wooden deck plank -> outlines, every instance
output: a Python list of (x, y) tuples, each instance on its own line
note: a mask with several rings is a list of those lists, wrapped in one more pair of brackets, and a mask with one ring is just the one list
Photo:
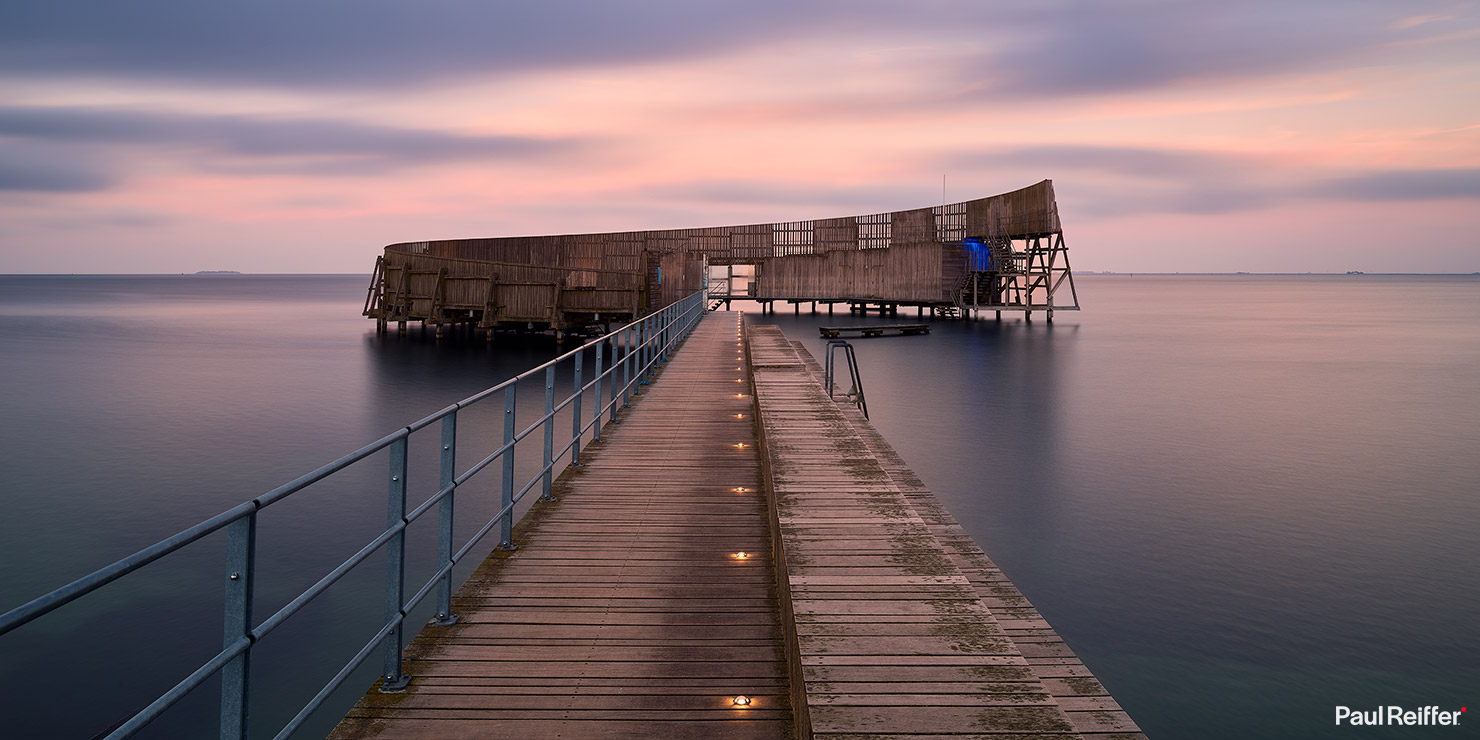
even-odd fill
[(754, 737), (786, 737), (789, 730), (787, 721), (782, 719), (754, 720), (744, 717), (726, 716), (708, 720), (669, 721), (596, 719), (558, 716), (512, 721), (501, 716), (475, 717), (443, 717), (437, 718), (409, 717), (390, 725), (378, 718), (361, 717), (347, 718), (336, 732), (349, 732), (351, 737), (374, 737), (386, 740), (519, 740), (542, 737), (581, 738), (601, 738), (607, 740), (691, 740), (698, 737), (707, 740), (747, 740)]

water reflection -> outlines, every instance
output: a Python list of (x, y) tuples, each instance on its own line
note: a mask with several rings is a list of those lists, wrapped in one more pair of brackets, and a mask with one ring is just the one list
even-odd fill
[[(1086, 311), (1045, 321), (937, 321), (929, 336), (855, 340), (876, 426), (1154, 737), (1321, 737), (1333, 704), (1445, 703), (1480, 683), (1480, 540), (1476, 540), (1480, 406), (1480, 282), (1471, 278), (1136, 278), (1081, 279)], [(0, 478), (0, 605), (12, 606), (296, 476), (552, 356), (558, 347), (545, 337), (434, 339), (419, 332), (379, 337), (359, 314), (366, 277), (0, 278), (0, 449), (6, 450), (6, 475)], [(0, 679), (7, 687), (10, 735), (88, 737), (167, 688), (219, 645), (222, 543), (214, 538), (161, 562), (153, 574), (58, 612), (57, 620), (0, 637)], [(385, 457), (376, 457), (263, 513), (259, 620), (384, 527)], [(253, 714), (264, 730), (317, 686), (379, 621), (381, 562), (374, 558), (301, 617), (262, 643)], [(460, 417), (459, 468), (502, 441), (501, 398)], [(145, 737), (202, 736), (214, 731), (214, 698), (208, 686)], [(817, 324), (880, 323), (878, 317), (765, 315), (821, 358)], [(497, 476), (459, 491), (459, 538), (492, 514)], [(413, 441), (413, 501), (436, 490), (436, 431)], [(518, 418), (532, 422), (543, 405), (543, 378), (520, 384)], [(434, 541), (429, 528), (412, 533), (413, 578), (429, 571)], [(309, 730), (322, 733), (370, 680), (364, 675)], [(538, 468), (538, 452), (520, 448), (519, 480)]]
[[(550, 337), (501, 335), (493, 342), (376, 334), (355, 307), (363, 296), (363, 277), (245, 277), (224, 279), (175, 277), (4, 278), (0, 299), (0, 373), (9, 381), (0, 401), (0, 443), (10, 454), (2, 492), (9, 514), (0, 521), (0, 608), (9, 608), (343, 455), (412, 421), (550, 358), (558, 348)], [(88, 737), (135, 711), (217, 651), (220, 642), (222, 537), (213, 536), (38, 623), (0, 637), (0, 678), (9, 688), (7, 732), (20, 737)], [(263, 511), (259, 521), (257, 619), (263, 619), (369, 541), (385, 527), (385, 453), (380, 453)], [(381, 618), (383, 559), (374, 556), (260, 645), (254, 659), (254, 734), (279, 726), (373, 633)], [(142, 737), (204, 736), (215, 731), (215, 690), (208, 684), (147, 729)], [(464, 467), (502, 439), (501, 400), (496, 399), (460, 418)], [(497, 509), (497, 471), (459, 490), (459, 537), (466, 539)], [(438, 429), (412, 439), (412, 506), (436, 490)], [(408, 532), (409, 578), (420, 584), (435, 566), (434, 516)], [(373, 664), (330, 704), (306, 734), (323, 734), (374, 676)], [(531, 421), (543, 410), (542, 380), (520, 386), (519, 418)], [(521, 483), (539, 467), (539, 453), (521, 445), (517, 464)], [(92, 696), (84, 712), (75, 707), (75, 696)], [(568, 365), (559, 381), (572, 381)]]

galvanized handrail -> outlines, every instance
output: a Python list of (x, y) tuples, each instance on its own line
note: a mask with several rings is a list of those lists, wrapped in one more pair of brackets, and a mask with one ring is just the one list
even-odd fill
[[(252, 647), (382, 547), (387, 553), (385, 624), (278, 733), (275, 738), (289, 738), (379, 646), (383, 653), (382, 690), (402, 688), (409, 679), (402, 671), (403, 625), (408, 613), (436, 591), (438, 624), (454, 624), (451, 603), (453, 570), (496, 526), (500, 528), (499, 549), (513, 549), (512, 532), (515, 505), (538, 484), (544, 500), (550, 500), (555, 466), (568, 450), (572, 467), (580, 465), (581, 440), (588, 432), (599, 442), (603, 423), (616, 422), (618, 407), (627, 407), (630, 395), (639, 395), (656, 369), (697, 324), (707, 309), (702, 290), (525, 372), (435, 412), (330, 463), (0, 615), (0, 636), (224, 528), (228, 530), (224, 649), (106, 736), (110, 740), (129, 737), (217, 673), (223, 674), (219, 737), (234, 740), (246, 737), (249, 665)], [(390, 453), (387, 529), (272, 615), (252, 626), (257, 515), (261, 510), (384, 449)], [(503, 444), (459, 475), (455, 469), (457, 412), (498, 394), (505, 398)], [(456, 489), (497, 460), (503, 462), (500, 508), (466, 543), (454, 550), (452, 505)], [(440, 488), (412, 511), (406, 511), (408, 441), (413, 433), (442, 421)], [(405, 598), (405, 530), (435, 506), (439, 509), (438, 569), (409, 599)], [(515, 434), (517, 385), (541, 372), (545, 375), (544, 415)], [(540, 470), (517, 491), (514, 486), (514, 448), (541, 426), (544, 430)], [(557, 404), (554, 399), (556, 367), (569, 360), (575, 368), (571, 394)], [(557, 413), (572, 407), (571, 437), (556, 451), (553, 426)], [(582, 419), (581, 399), (592, 390), (596, 408), (589, 419)], [(594, 378), (582, 383), (586, 352), (594, 351)], [(603, 369), (605, 346), (612, 346), (610, 366)], [(610, 390), (606, 402), (602, 400), (604, 384)]]

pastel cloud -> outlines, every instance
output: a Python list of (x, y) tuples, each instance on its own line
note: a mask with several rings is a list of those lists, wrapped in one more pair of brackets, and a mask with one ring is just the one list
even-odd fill
[(101, 190), (113, 185), (113, 178), (89, 157), (79, 156), (79, 152), (66, 148), (40, 146), (0, 140), (0, 191), (16, 191), (50, 193), (75, 193)]
[(549, 68), (571, 68), (680, 61), (800, 40), (829, 43), (843, 37), (979, 47), (962, 71), (966, 80), (990, 91), (1035, 95), (1114, 92), (1187, 80), (1276, 73), (1368, 52), (1382, 44), (1430, 32), (1449, 16), (1404, 13), (1384, 3), (1317, 0), (1295, 4), (1273, 0), (1217, 5), (1158, 0), (1134, 2), (1077, 2), (1024, 0), (990, 3), (936, 1), (906, 4), (871, 0), (780, 1), (642, 0), (620, 3), (580, 0), (511, 4), (451, 0), (405, 3), (340, 0), (300, 3), (283, 0), (206, 7), (188, 0), (145, 0), (125, 4), (97, 0), (79, 3), (13, 3), (0, 10), (0, 67), (40, 75), (81, 75), (295, 87), (380, 89)]
[(249, 158), (252, 172), (293, 172), (301, 174), (374, 174), (396, 169), (453, 161), (514, 160), (555, 157), (575, 153), (588, 142), (529, 136), (468, 135), (436, 130), (403, 128), (332, 119), (303, 119), (191, 114), (111, 109), (0, 107), (0, 135), (15, 140), (42, 140), (54, 146), (60, 141), (95, 145), (138, 145), (177, 148), (188, 147), (220, 155)]
[(1417, 201), (1459, 199), (1480, 199), (1480, 168), (1451, 168), (1453, 169), (1392, 170), (1373, 172), (1331, 180), (1321, 184), (1317, 190), (1328, 197), (1372, 201)]
[(964, 73), (969, 78), (987, 80), (975, 89), (982, 95), (1039, 98), (1072, 95), (1105, 95), (1137, 90), (1285, 74), (1316, 68), (1354, 58), (1366, 58), (1416, 25), (1397, 29), (1390, 24), (1386, 10), (1373, 4), (1308, 2), (1275, 4), (1229, 3), (1144, 2), (1124, 3), (1044, 4), (1024, 13), (1001, 48), (982, 53)]
[(393, 88), (543, 68), (637, 63), (713, 54), (785, 35), (814, 32), (848, 6), (844, 3), (674, 1), (486, 3), (479, 0), (432, 0), (415, 3), (325, 0), (306, 4), (284, 0), (206, 6), (186, 0), (146, 0), (124, 4), (98, 0), (78, 3), (12, 3), (0, 10), (0, 67), (40, 75), (99, 75), (140, 79), (319, 88)]
[[(122, 245), (144, 269), (179, 270), (180, 254), (220, 254), (195, 268), (255, 267), (223, 263), (246, 243), (271, 271), (364, 270), (377, 245), (402, 239), (690, 226), (832, 216), (938, 203), (944, 173), (952, 199), (975, 197), (1054, 177), (1067, 227), (1093, 233), (1088, 267), (1139, 269), (1166, 256), (1143, 248), (1147, 218), (1162, 217), (1209, 232), (1286, 227), (1294, 209), (1325, 220), (1331, 243), (1303, 251), (1301, 269), (1348, 268), (1354, 254), (1395, 260), (1380, 234), (1357, 226), (1375, 202), (1421, 214), (1430, 237), (1450, 245), (1445, 269), (1475, 270), (1475, 200), (1480, 197), (1480, 22), (1471, 8), (1442, 1), (1392, 4), (1365, 0), (1191, 4), (1166, 0), (969, 2), (965, 0), (773, 2), (571, 0), (509, 5), (462, 0), (216, 4), (163, 0), (9, 4), (0, 8), (0, 270), (70, 269), (100, 254), (89, 243)], [(1176, 252), (1170, 270), (1226, 264), (1215, 239), (1205, 249)]]
[[(1395, 202), (1480, 198), (1480, 167), (1416, 169), (1373, 169), (1338, 173), (1328, 169), (1284, 166), (1276, 159), (1237, 154), (1154, 148), (1071, 146), (1054, 146), (1014, 149), (967, 155), (964, 160), (983, 167), (1016, 166), (1048, 169), (1075, 177), (1109, 178), (1135, 191), (1101, 192), (1099, 202), (1082, 203), (1089, 212), (1099, 215), (1125, 215), (1135, 213), (1178, 213), (1201, 214), (1241, 212), (1276, 204), (1318, 200), (1382, 201)], [(1146, 188), (1146, 183), (1163, 184), (1160, 188)]]

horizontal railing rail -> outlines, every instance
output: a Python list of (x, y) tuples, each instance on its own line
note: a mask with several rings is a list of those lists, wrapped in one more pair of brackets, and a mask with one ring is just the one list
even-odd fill
[[(221, 675), (220, 738), (234, 740), (246, 737), (250, 659), (255, 645), (379, 550), (386, 550), (385, 621), (375, 634), (274, 737), (289, 738), (378, 648), (382, 653), (381, 687), (385, 692), (404, 688), (410, 677), (403, 673), (404, 623), (410, 612), (436, 592), (436, 624), (456, 623), (451, 608), (454, 570), (497, 527), (499, 531), (498, 549), (511, 550), (516, 504), (539, 486), (542, 500), (551, 501), (554, 472), (568, 453), (570, 466), (580, 466), (582, 440), (588, 435), (600, 442), (603, 424), (616, 421), (618, 415), (705, 314), (704, 293), (697, 292), (562, 355), (420, 419), (334, 461), (0, 615), (0, 635), (16, 629), (218, 531), (227, 530), (225, 629), (222, 650), (107, 735), (108, 740), (130, 737), (212, 677)], [(258, 515), (261, 510), (384, 450), (389, 456), (386, 529), (266, 619), (252, 625)], [(460, 474), (456, 470), (458, 413), (498, 394), (504, 399), (502, 444)], [(500, 508), (464, 544), (454, 547), (454, 501), (456, 490), (495, 462), (501, 462)], [(440, 485), (425, 501), (408, 511), (407, 457), (411, 435), (441, 422)], [(406, 528), (434, 509), (438, 509), (438, 555), (435, 573), (406, 598)], [(542, 375), (544, 380), (544, 414), (523, 429), (517, 427), (516, 403), (519, 383)], [(542, 429), (540, 469), (520, 487), (515, 486), (514, 451), (519, 443)], [(566, 362), (573, 366), (574, 381), (564, 399), (556, 403), (556, 369)], [(568, 438), (556, 448), (555, 416), (570, 408), (571, 426)], [(581, 400), (590, 392), (595, 408), (583, 414)], [(582, 380), (588, 355), (592, 360), (592, 379)]]

